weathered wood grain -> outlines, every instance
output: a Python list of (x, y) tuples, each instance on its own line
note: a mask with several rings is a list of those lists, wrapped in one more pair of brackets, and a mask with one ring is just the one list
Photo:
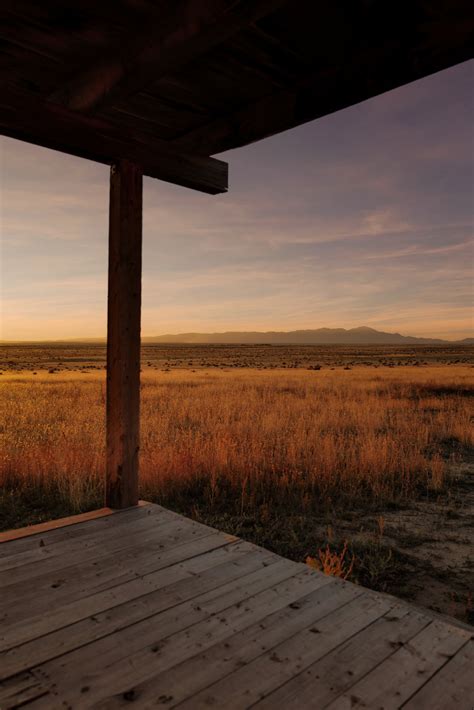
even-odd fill
[[(200, 539), (198, 545), (194, 542), (180, 546), (180, 554), (183, 559), (165, 567), (159, 565), (157, 570), (138, 574), (128, 581), (110, 580), (110, 585), (97, 592), (92, 593), (10, 625), (3, 628), (0, 637), (0, 652), (25, 644), (46, 634), (51, 634), (60, 629), (124, 603), (132, 600), (161, 588), (163, 581), (168, 581), (169, 576), (188, 578), (212, 567), (220, 565), (242, 554), (246, 554), (254, 549), (249, 543), (238, 542), (229, 542), (223, 545), (215, 535)], [(272, 560), (271, 554), (265, 551), (264, 560)]]
[[(80, 537), (90, 537), (118, 523), (137, 519), (139, 515), (144, 515), (154, 514), (159, 509), (165, 514), (176, 515), (170, 511), (167, 511), (159, 506), (140, 501), (138, 507), (134, 505), (131, 509), (109, 510), (116, 516), (120, 514), (112, 523), (109, 515), (92, 516), (89, 520), (82, 520), (82, 514), (64, 519), (68, 521), (65, 526), (56, 526), (62, 519), (55, 520), (19, 529), (28, 531), (28, 534), (16, 536), (17, 530), (6, 531), (5, 535), (9, 535), (8, 545), (0, 544), (0, 560), (5, 560), (9, 557), (15, 557), (25, 552), (29, 553), (35, 549), (45, 547), (49, 548), (58, 542), (65, 540), (70, 540)], [(41, 534), (47, 532), (47, 536)]]
[(152, 572), (213, 548), (223, 546), (229, 543), (229, 538), (222, 537), (217, 533), (207, 533), (175, 529), (172, 534), (162, 533), (162, 540), (146, 539), (142, 545), (128, 548), (121, 554), (106, 556), (91, 562), (84, 562), (79, 569), (73, 564), (57, 573), (52, 573), (36, 578), (33, 585), (15, 585), (3, 588), (0, 600), (0, 617), (3, 626), (14, 624), (48, 610), (52, 604), (60, 606), (92, 593), (98, 592), (134, 578), (145, 573)]
[(47, 613), (52, 606), (57, 608), (86, 596), (106, 590), (145, 574), (163, 569), (187, 558), (229, 544), (229, 539), (223, 538), (217, 533), (206, 535), (182, 534), (182, 541), (164, 550), (160, 550), (160, 543), (148, 544), (138, 556), (134, 548), (130, 549), (125, 556), (114, 563), (114, 556), (99, 565), (84, 565), (87, 569), (77, 581), (74, 576), (74, 567), (68, 568), (68, 574), (50, 575), (49, 580), (44, 580), (36, 595), (28, 590), (16, 603), (14, 594), (9, 595), (9, 600), (4, 603), (2, 597), (0, 613), (2, 628), (6, 630), (11, 626), (16, 626), (24, 620)]
[[(148, 619), (146, 624), (138, 624), (122, 631), (123, 644), (119, 649), (111, 636), (90, 646), (85, 654), (79, 650), (35, 669), (39, 677), (47, 678), (60, 676), (63, 680), (57, 690), (60, 697), (72, 704), (79, 701), (77, 677), (78, 669), (82, 667), (81, 675), (89, 687), (87, 702), (96, 702), (110, 695), (112, 690), (127, 693), (138, 683), (155, 674), (157, 668), (164, 669), (172, 667), (184, 656), (193, 655), (199, 650), (210, 646), (263, 617), (272, 611), (295, 601), (321, 584), (315, 576), (303, 571), (294, 576), (294, 568), (285, 561), (281, 561), (229, 585), (194, 599), (191, 603)], [(100, 666), (91, 662), (91, 653), (99, 652)], [(133, 652), (134, 664), (130, 664), (128, 655)]]
[[(118, 567), (121, 559), (127, 560), (158, 549), (163, 551), (174, 543), (179, 543), (187, 536), (195, 537), (206, 536), (213, 533), (212, 529), (192, 524), (184, 529), (183, 522), (178, 519), (164, 520), (158, 515), (154, 523), (149, 517), (143, 519), (134, 526), (127, 526), (120, 528), (115, 536), (110, 531), (101, 544), (96, 540), (88, 540), (82, 546), (72, 545), (70, 555), (67, 548), (59, 554), (5, 571), (1, 578), (2, 593), (0, 599), (0, 610), (13, 599), (18, 603), (23, 599), (28, 599), (34, 595), (34, 590), (24, 583), (29, 580), (33, 580), (37, 590), (41, 589), (44, 582), (48, 587), (52, 575), (61, 577), (61, 586), (81, 583), (83, 574), (93, 570), (100, 575), (114, 562), (113, 555), (120, 551), (124, 554), (115, 561)], [(125, 535), (119, 535), (124, 529)]]
[(454, 655), (465, 645), (471, 636), (468, 632), (438, 621), (433, 621), (413, 638), (402, 646), (394, 653), (341, 696), (328, 706), (332, 710), (341, 710), (352, 708), (376, 707), (383, 704), (384, 710), (391, 710), (400, 707), (438, 671)]
[(227, 560), (223, 561), (221, 555), (209, 555), (200, 557), (201, 562), (200, 571), (195, 572), (195, 565), (188, 563), (173, 566), (153, 575), (149, 575), (134, 582), (114, 589), (113, 594), (94, 595), (95, 598), (86, 598), (87, 606), (82, 608), (83, 619), (74, 623), (77, 614), (62, 615), (62, 627), (53, 632), (54, 622), (50, 625), (47, 634), (22, 645), (0, 653), (0, 678), (8, 677), (82, 646), (118, 632), (196, 597), (261, 569), (267, 569), (275, 562), (268, 553), (260, 550), (253, 551), (237, 549), (226, 553)]
[(143, 174), (141, 166), (124, 160), (112, 165), (110, 176), (109, 245), (107, 343), (106, 446), (106, 506), (113, 508), (126, 508), (138, 504), (138, 471), (140, 390), (140, 358), (142, 251)]
[(90, 560), (97, 558), (114, 549), (123, 549), (136, 543), (148, 533), (153, 533), (157, 527), (167, 524), (177, 523), (178, 519), (174, 516), (151, 508), (148, 514), (138, 518), (130, 517), (120, 520), (117, 525), (108, 528), (103, 527), (99, 540), (96, 532), (59, 540), (52, 544), (46, 544), (44, 535), (33, 548), (0, 559), (0, 587), (6, 586), (46, 572), (51, 569), (70, 566), (72, 558), (78, 564), (81, 560), (81, 556)]
[(286, 683), (255, 706), (261, 710), (298, 709), (302, 707), (325, 707), (339, 695), (351, 688), (355, 683), (430, 623), (430, 618), (404, 605), (393, 609), (369, 626), (302, 672), (294, 676)]
[(407, 710), (445, 710), (449, 708), (456, 708), (456, 710), (472, 710), (474, 699), (474, 641), (470, 640), (443, 666), (441, 670), (414, 695), (410, 699), (404, 706)]
[[(68, 706), (112, 708), (133, 704), (137, 707), (230, 708), (341, 708), (372, 707), (421, 709), (470, 708), (472, 689), (472, 633), (394, 599), (330, 577), (152, 505), (150, 513), (143, 506), (95, 520), (5, 543), (5, 548), (18, 546), (19, 564), (8, 554), (1, 560), (21, 577), (31, 569), (45, 570), (3, 587), (0, 608), (0, 708), (24, 706), (54, 710)], [(44, 539), (53, 556), (38, 560), (38, 539)], [(69, 566), (56, 568), (66, 560), (68, 544), (73, 551)]]
[(63, 528), (70, 525), (75, 525), (93, 520), (110, 515), (115, 512), (113, 509), (104, 507), (99, 509), (73, 516), (70, 516), (38, 524), (16, 529), (0, 532), (0, 543), (9, 542), (36, 534), (40, 534), (58, 528)]
[(255, 660), (197, 694), (182, 704), (182, 708), (206, 708), (210, 706), (223, 707), (229, 710), (248, 708), (320, 658), (385, 614), (391, 607), (390, 603), (385, 599), (366, 594), (357, 598), (328, 615), (314, 625), (299, 632), (284, 642), (265, 652)]
[[(329, 578), (320, 577), (320, 587), (280, 610), (269, 614), (262, 619), (230, 637), (195, 655), (188, 659), (184, 659), (174, 667), (158, 674), (145, 682), (134, 686), (135, 695), (143, 708), (155, 707), (158, 695), (173, 699), (168, 703), (173, 706), (193, 697), (196, 693), (248, 663), (266, 651), (360, 595), (363, 591), (349, 584), (338, 584)], [(119, 693), (99, 703), (100, 708), (120, 707), (127, 704), (127, 700)]]
[(27, 672), (19, 675), (10, 681), (0, 681), (0, 709), (7, 710), (25, 705), (39, 698), (48, 694), (48, 688), (40, 681), (31, 674)]

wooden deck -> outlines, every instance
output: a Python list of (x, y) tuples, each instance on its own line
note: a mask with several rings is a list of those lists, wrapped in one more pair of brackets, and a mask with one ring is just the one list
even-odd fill
[(0, 707), (67, 708), (165, 707), (200, 708), (328, 708), (342, 710), (346, 708), (471, 709), (474, 703), (473, 645), (471, 632), (397, 600), (324, 575), (149, 503), (132, 509), (82, 520), (80, 516), (67, 526), (39, 526), (34, 534), (5, 541), (0, 547)]

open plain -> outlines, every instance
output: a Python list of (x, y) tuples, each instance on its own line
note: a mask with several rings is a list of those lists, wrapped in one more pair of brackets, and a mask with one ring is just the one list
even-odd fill
[[(326, 550), (339, 557), (346, 548), (342, 566), (351, 580), (381, 591), (387, 591), (472, 623), (474, 500), (473, 410), (474, 376), (474, 350), (467, 346), (362, 347), (330, 346), (206, 346), (144, 345), (142, 355), (141, 496), (296, 560), (322, 559)], [(4, 345), (0, 364), (1, 528), (6, 529), (99, 507), (103, 497), (105, 421), (105, 348), (103, 344), (68, 344)]]

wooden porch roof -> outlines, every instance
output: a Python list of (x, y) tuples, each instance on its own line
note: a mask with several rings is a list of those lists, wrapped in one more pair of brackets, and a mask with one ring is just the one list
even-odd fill
[(0, 133), (108, 164), (122, 158), (141, 164), (145, 174), (213, 194), (227, 190), (227, 164), (209, 156), (256, 141), (348, 106), (471, 58), (474, 32), (474, 14), (470, 0), (416, 0), (386, 3), (369, 0), (332, 1), (296, 0), (84, 0), (3, 0), (0, 7)]

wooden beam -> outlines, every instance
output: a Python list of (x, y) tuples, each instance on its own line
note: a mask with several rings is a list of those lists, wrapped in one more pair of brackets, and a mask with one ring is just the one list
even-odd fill
[(140, 396), (140, 332), (141, 298), (142, 228), (142, 167), (128, 161), (120, 161), (112, 166), (110, 178), (109, 244), (107, 371), (107, 390), (106, 413), (107, 426), (106, 499), (105, 505), (111, 508), (122, 508), (137, 505), (138, 501), (139, 404)]
[(121, 47), (120, 52), (105, 57), (100, 55), (91, 67), (71, 79), (69, 83), (55, 92), (51, 98), (72, 110), (84, 112), (116, 104), (158, 80), (167, 74), (174, 72), (186, 63), (202, 55), (250, 24), (269, 14), (289, 0), (182, 0), (170, 4), (169, 14), (164, 14), (161, 5), (139, 33), (135, 33), (125, 48)]
[(228, 185), (228, 163), (212, 158), (190, 155), (175, 149), (167, 142), (139, 132), (116, 126), (105, 120), (76, 113), (54, 103), (31, 99), (21, 93), (0, 92), (0, 134), (110, 165), (116, 160), (123, 159), (140, 164), (145, 175), (210, 194), (226, 192)]

